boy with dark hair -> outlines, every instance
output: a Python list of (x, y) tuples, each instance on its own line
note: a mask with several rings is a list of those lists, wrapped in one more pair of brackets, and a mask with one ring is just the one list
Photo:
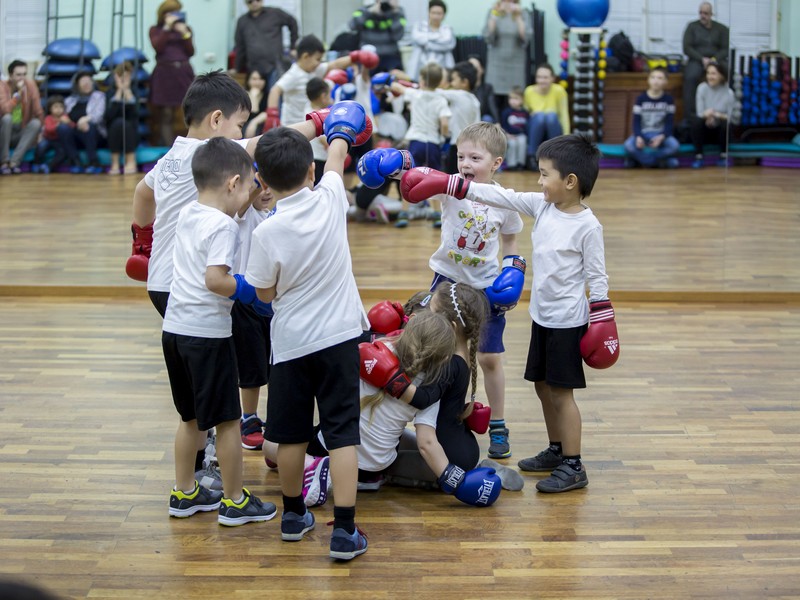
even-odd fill
[(525, 471), (552, 471), (551, 475), (537, 483), (537, 490), (544, 492), (563, 492), (584, 487), (589, 483), (586, 471), (581, 462), (581, 417), (574, 398), (574, 388), (586, 388), (582, 359), (599, 368), (611, 366), (620, 353), (613, 308), (609, 300), (602, 227), (583, 199), (590, 195), (599, 171), (600, 150), (585, 136), (567, 135), (548, 140), (540, 146), (536, 157), (539, 162), (542, 193), (520, 193), (495, 185), (472, 182), (468, 179), (436, 172), (425, 173), (415, 169), (405, 174), (401, 183), (402, 195), (411, 202), (418, 202), (434, 193), (446, 192), (455, 197), (527, 214), (535, 219), (531, 235), (533, 247), (532, 262), (533, 281), (529, 311), (532, 318), (532, 330), (525, 379), (533, 382), (542, 407), (550, 445), (536, 456), (521, 460), (518, 467)]
[(369, 69), (374, 68), (380, 59), (376, 53), (366, 50), (357, 50), (330, 62), (322, 62), (325, 49), (321, 41), (312, 34), (299, 39), (296, 48), (297, 60), (281, 77), (270, 90), (267, 103), (267, 117), (263, 131), (277, 127), (284, 123), (295, 123), (303, 120), (305, 114), (310, 111), (306, 88), (308, 81), (314, 77), (324, 78), (325, 74), (332, 69), (344, 69), (353, 64), (362, 64)]
[[(136, 186), (133, 202), (133, 252), (126, 264), (126, 273), (133, 279), (147, 282), (148, 296), (156, 309), (163, 318), (167, 307), (173, 275), (173, 252), (178, 214), (182, 208), (197, 198), (197, 190), (191, 169), (194, 153), (212, 138), (221, 137), (230, 139), (253, 155), (258, 138), (241, 140), (242, 128), (250, 113), (250, 99), (246, 91), (229, 75), (219, 70), (196, 76), (184, 99), (183, 108), (188, 130), (186, 137), (178, 137), (168, 152)], [(218, 490), (222, 488), (220, 472), (206, 457), (206, 433), (199, 433), (195, 466), (196, 476), (201, 485)], [(294, 126), (310, 139), (317, 136), (317, 126), (313, 121), (303, 121)]]
[(314, 515), (306, 508), (302, 494), (306, 449), (314, 434), (314, 401), (316, 397), (321, 431), (330, 454), (330, 468), (335, 484), (334, 526), (330, 546), (330, 557), (347, 561), (367, 551), (367, 539), (354, 524), (358, 464), (355, 446), (359, 444), (359, 377), (358, 338), (369, 325), (355, 284), (347, 238), (347, 199), (341, 173), (349, 147), (366, 128), (367, 118), (362, 105), (348, 100), (334, 105), (323, 125), (330, 152), (320, 184), (313, 186), (315, 167), (309, 142), (296, 132), (279, 127), (263, 135), (256, 148), (259, 181), (271, 189), (277, 202), (276, 213), (254, 231), (246, 276), (254, 285), (261, 300), (273, 303), (272, 342), (273, 354), (265, 438), (278, 444), (277, 451), (283, 501), (281, 532), (284, 541), (298, 541), (315, 526)]
[[(219, 524), (230, 526), (272, 519), (276, 513), (276, 505), (262, 502), (242, 487), (242, 453), (239, 428), (240, 410), (230, 312), (234, 299), (256, 304), (255, 291), (240, 275), (230, 275), (239, 247), (239, 229), (232, 217), (249, 204), (252, 184), (251, 158), (243, 148), (231, 141), (218, 137), (197, 148), (192, 160), (192, 176), (198, 191), (198, 200), (186, 205), (179, 213), (175, 231), (174, 270), (169, 299), (163, 323), (162, 344), (175, 406), (181, 418), (175, 438), (176, 483), (170, 495), (169, 515), (186, 518), (198, 512), (217, 510)], [(198, 433), (213, 428), (217, 431), (216, 451), (224, 480), (223, 492), (202, 488), (194, 477), (194, 457)]]
[(639, 165), (646, 166), (658, 166), (662, 164), (670, 168), (676, 168), (678, 164), (677, 154), (680, 144), (673, 134), (675, 106), (672, 96), (664, 92), (667, 82), (667, 70), (657, 66), (648, 75), (648, 89), (638, 96), (633, 107), (633, 135), (624, 142), (627, 162), (631, 166)]

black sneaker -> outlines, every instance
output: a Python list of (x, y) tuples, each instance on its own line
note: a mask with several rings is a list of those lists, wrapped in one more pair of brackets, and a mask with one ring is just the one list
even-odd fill
[(560, 465), (563, 461), (562, 456), (557, 454), (549, 447), (533, 457), (523, 459), (518, 462), (519, 467), (522, 471), (535, 472), (547, 472), (551, 471)]
[(488, 451), (488, 457), (493, 459), (510, 457), (511, 453), (509, 441), (509, 430), (506, 428), (489, 429), (490, 443)]
[(277, 512), (277, 508), (273, 503), (263, 502), (257, 497), (253, 495), (245, 488), (243, 488), (244, 498), (241, 503), (236, 504), (232, 499), (222, 497), (219, 507), (219, 514), (218, 521), (220, 525), (231, 526), (236, 526), (245, 524), (251, 522), (258, 522), (267, 521), (273, 518)]
[(536, 483), (536, 489), (541, 492), (550, 493), (555, 493), (564, 492), (585, 487), (588, 485), (588, 477), (584, 466), (580, 471), (576, 471), (564, 462), (552, 472), (550, 476)]
[(347, 533), (344, 529), (340, 528), (334, 529), (331, 537), (330, 548), (330, 556), (335, 559), (342, 560), (351, 560), (367, 551), (368, 544), (366, 535), (357, 527), (352, 535)]
[(169, 502), (169, 515), (173, 517), (182, 518), (186, 518), (198, 512), (206, 512), (216, 510), (219, 508), (223, 496), (222, 492), (211, 490), (201, 486), (195, 480), (195, 487), (192, 493), (188, 494), (180, 490), (172, 490)]
[(315, 526), (315, 520), (313, 514), (307, 510), (305, 514), (301, 516), (293, 512), (284, 512), (282, 516), (281, 525), (281, 536), (283, 541), (300, 541), (307, 532), (313, 530)]

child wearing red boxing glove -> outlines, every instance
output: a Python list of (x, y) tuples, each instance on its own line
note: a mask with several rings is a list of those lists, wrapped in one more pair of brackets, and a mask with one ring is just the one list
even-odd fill
[(520, 212), (536, 219), (532, 234), (533, 284), (529, 311), (533, 321), (529, 353), (524, 378), (532, 382), (542, 404), (550, 445), (536, 456), (518, 461), (523, 471), (552, 471), (551, 475), (536, 484), (541, 492), (563, 492), (584, 487), (589, 483), (586, 470), (581, 461), (581, 417), (574, 398), (574, 388), (586, 388), (582, 360), (596, 369), (612, 366), (620, 353), (613, 308), (608, 298), (608, 279), (605, 268), (602, 226), (583, 200), (590, 195), (599, 171), (599, 149), (587, 138), (575, 134), (549, 139), (538, 148), (542, 193), (519, 193), (494, 185), (482, 184), (452, 175), (411, 170), (402, 178), (401, 187), (405, 198), (414, 201), (431, 193), (454, 190), (458, 197)]

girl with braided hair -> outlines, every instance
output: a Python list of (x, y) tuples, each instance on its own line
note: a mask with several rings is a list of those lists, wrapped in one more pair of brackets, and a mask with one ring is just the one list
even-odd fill
[(452, 465), (465, 472), (481, 467), (488, 467), (495, 470), (504, 488), (515, 491), (522, 489), (524, 482), (519, 473), (489, 459), (479, 462), (480, 449), (473, 430), (488, 425), (487, 407), (476, 404), (479, 338), (490, 308), (484, 293), (465, 284), (443, 281), (437, 286), (428, 303), (430, 311), (443, 315), (454, 327), (456, 335), (455, 350), (444, 376), (434, 383), (415, 387), (412, 383), (401, 398), (417, 408), (422, 409), (438, 402), (439, 407), (435, 430), (424, 426), (416, 428), (416, 436), (407, 430), (401, 439), (397, 458), (386, 473), (388, 481), (395, 484), (433, 489), (441, 486), (441, 475)]

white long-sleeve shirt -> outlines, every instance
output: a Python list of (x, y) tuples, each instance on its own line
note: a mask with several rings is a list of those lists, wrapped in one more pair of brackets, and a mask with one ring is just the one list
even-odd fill
[(533, 320), (541, 326), (552, 328), (568, 328), (580, 326), (588, 322), (588, 306), (586, 291), (588, 285), (590, 300), (608, 299), (608, 279), (605, 269), (604, 245), (601, 225), (588, 206), (578, 213), (565, 213), (546, 201), (542, 193), (526, 192), (520, 193), (496, 185), (472, 183), (467, 194), (467, 199), (529, 215), (536, 219), (531, 234), (533, 250), (530, 265), (533, 275), (533, 280), (529, 312)]

